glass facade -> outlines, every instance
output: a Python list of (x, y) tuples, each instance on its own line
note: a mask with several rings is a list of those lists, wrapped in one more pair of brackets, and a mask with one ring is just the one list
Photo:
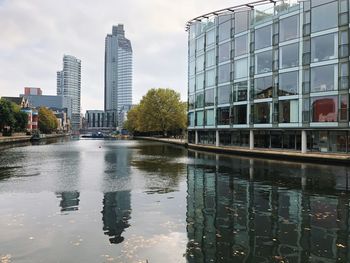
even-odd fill
[[(247, 5), (252, 10), (230, 8), (226, 10), (221, 10), (188, 23), (189, 36), (188, 41), (188, 88), (189, 132), (199, 132), (206, 137), (205, 141), (215, 142), (218, 136), (221, 145), (244, 146), (299, 150), (307, 143), (306, 151), (348, 152), (349, 147), (341, 146), (342, 141), (348, 143), (349, 115), (349, 27), (349, 0), (320, 0), (300, 1), (286, 0)], [(248, 143), (253, 137), (255, 143)], [(249, 132), (253, 132), (254, 136), (250, 137)]]

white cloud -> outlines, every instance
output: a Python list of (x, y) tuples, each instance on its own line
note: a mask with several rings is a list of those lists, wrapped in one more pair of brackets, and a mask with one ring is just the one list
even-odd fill
[(56, 94), (56, 71), (61, 69), (63, 54), (70, 54), (82, 59), (82, 110), (98, 108), (103, 109), (104, 87), (104, 41), (106, 34), (111, 32), (112, 26), (120, 23), (124, 24), (127, 38), (131, 40), (134, 54), (133, 101), (137, 103), (147, 90), (154, 87), (170, 87), (181, 93), (183, 99), (187, 99), (187, 32), (185, 32), (185, 24), (187, 20), (207, 12), (241, 3), (237, 0), (225, 0), (218, 2), (207, 0), (180, 0), (176, 1), (168, 0), (131, 0), (127, 1), (113, 0), (96, 1), (92, 0), (61, 1), (45, 0), (0, 0), (0, 30), (1, 34), (0, 49), (0, 96), (15, 96), (23, 92), (23, 86), (37, 86), (42, 88), (45, 94)]

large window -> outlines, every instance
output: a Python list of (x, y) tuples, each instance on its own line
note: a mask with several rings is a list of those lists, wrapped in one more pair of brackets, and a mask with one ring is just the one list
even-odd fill
[(331, 91), (335, 89), (335, 79), (336, 69), (337, 69), (336, 65), (332, 64), (333, 65), (328, 65), (319, 67), (315, 67), (311, 69), (311, 92), (316, 92)]
[(270, 113), (271, 103), (267, 102), (268, 103), (258, 103), (254, 104), (254, 123), (259, 124), (266, 124), (271, 122)]
[(231, 34), (231, 20), (228, 21), (219, 25), (219, 41), (222, 41), (227, 39), (230, 38)]
[(340, 95), (339, 98), (340, 105), (339, 114), (339, 121), (348, 121), (348, 98), (349, 98), (347, 94), (345, 95)]
[(196, 108), (203, 108), (204, 106), (204, 92), (200, 92), (196, 93)]
[(235, 79), (244, 78), (248, 76), (248, 58), (244, 58), (242, 59), (236, 60), (234, 64), (235, 68), (234, 73), (234, 77)]
[(189, 95), (188, 101), (188, 105), (189, 109), (190, 110), (195, 108), (195, 96), (193, 95)]
[(197, 52), (203, 50), (204, 48), (204, 36), (200, 37), (197, 39)]
[(266, 76), (268, 77), (264, 77), (255, 79), (254, 90), (254, 98), (257, 99), (272, 98), (273, 86), (272, 76)]
[(256, 29), (255, 34), (255, 49), (259, 49), (271, 46), (272, 44), (272, 25), (271, 25)]
[(219, 48), (218, 54), (219, 63), (222, 62), (226, 61), (230, 59), (230, 54), (231, 44), (230, 42), (226, 42), (226, 43), (220, 45)]
[(191, 76), (195, 75), (195, 61), (191, 61), (189, 64), (189, 76)]
[(206, 52), (206, 66), (207, 68), (215, 65), (216, 63), (216, 57), (215, 50), (213, 49)]
[(249, 13), (246, 11), (242, 12), (236, 12), (235, 15), (235, 34), (237, 34), (244, 31), (248, 30), (249, 24)]
[(235, 38), (235, 56), (240, 56), (248, 53), (248, 34), (246, 34)]
[(192, 127), (195, 125), (195, 114), (192, 112), (188, 114), (188, 118), (189, 126)]
[(204, 122), (204, 111), (197, 111), (196, 114), (196, 126), (203, 126)]
[(199, 72), (203, 70), (204, 70), (204, 55), (197, 57), (196, 60), (196, 71)]
[(208, 89), (210, 90), (206, 90), (205, 93), (205, 106), (207, 107), (214, 106), (214, 100), (215, 98), (214, 93), (214, 89)]
[(196, 76), (196, 90), (202, 90), (204, 87), (204, 75), (203, 73)]
[(311, 99), (312, 109), (312, 121), (315, 122), (336, 122), (337, 120), (338, 104), (338, 97), (336, 96), (329, 96), (327, 97), (316, 97)]
[(230, 123), (230, 108), (228, 107), (224, 107), (222, 108), (218, 108), (217, 111), (217, 124), (220, 125), (229, 125)]
[(206, 87), (210, 87), (215, 85), (216, 71), (217, 70), (214, 69), (206, 71)]
[(312, 38), (311, 43), (311, 61), (313, 62), (317, 62), (336, 58), (336, 52), (337, 48), (335, 44), (337, 35), (335, 34), (329, 34), (321, 36)]
[(230, 80), (230, 69), (231, 65), (229, 63), (224, 65), (219, 66), (218, 71), (218, 81), (219, 85), (221, 83), (229, 82)]
[(281, 96), (297, 95), (298, 93), (298, 71), (292, 71), (294, 72), (283, 73), (279, 75), (279, 84), (278, 89), (279, 87), (278, 95)]
[(237, 105), (233, 107), (233, 120), (234, 124), (247, 124), (247, 105)]
[(298, 100), (286, 100), (282, 101), (279, 101), (279, 123), (294, 123), (298, 122), (298, 114), (299, 109), (298, 107), (299, 105)]
[(338, 1), (334, 1), (331, 3), (322, 5), (315, 7), (312, 8), (311, 15), (312, 22), (311, 26), (312, 32), (315, 32), (328, 29), (331, 28), (337, 27), (338, 23)]
[(300, 37), (299, 36), (299, 15), (294, 15), (296, 16), (293, 16), (283, 19), (280, 20), (279, 39), (280, 42), (286, 41)]
[(215, 29), (208, 31), (206, 35), (206, 45), (208, 46), (214, 43), (215, 43), (216, 38), (216, 34)]
[(262, 73), (271, 72), (272, 70), (272, 51), (267, 51), (265, 52), (257, 53), (256, 56), (256, 72), (257, 74)]
[(205, 115), (205, 125), (207, 126), (211, 126), (215, 125), (214, 118), (214, 110), (212, 109), (210, 110), (206, 110)]
[(226, 104), (230, 103), (231, 93), (231, 85), (226, 85), (224, 86), (218, 87), (218, 104)]
[(191, 78), (190, 80), (189, 78), (189, 92), (192, 93), (195, 91), (195, 78)]
[(280, 48), (280, 67), (281, 69), (293, 67), (297, 67), (298, 66), (299, 58), (299, 46), (296, 42), (295, 44), (287, 45)]
[(247, 99), (248, 81), (243, 81), (234, 84), (233, 99), (234, 102), (244, 101), (248, 100)]

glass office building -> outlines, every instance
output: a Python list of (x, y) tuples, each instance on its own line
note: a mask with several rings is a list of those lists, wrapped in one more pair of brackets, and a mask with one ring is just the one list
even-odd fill
[(308, 1), (287, 0), (283, 1), (260, 1), (220, 10), (195, 18), (187, 23), (188, 39), (188, 133), (189, 143), (258, 148), (285, 149), (305, 152), (310, 151), (346, 153), (350, 152), (349, 111), (349, 0), (310, 0)]

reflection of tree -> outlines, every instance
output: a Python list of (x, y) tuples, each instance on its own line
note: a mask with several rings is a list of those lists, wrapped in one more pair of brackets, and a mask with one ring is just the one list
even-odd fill
[(80, 193), (77, 191), (71, 191), (69, 192), (64, 192), (56, 193), (57, 197), (62, 199), (61, 200), (60, 202), (61, 212), (75, 211), (79, 209), (79, 204), (80, 198), (79, 200)]
[(138, 169), (142, 171), (147, 173), (147, 176), (145, 177), (148, 190), (147, 193), (166, 193), (174, 191), (177, 187), (179, 183), (181, 177), (185, 172), (185, 164), (176, 159), (179, 158), (184, 157), (186, 151), (182, 148), (163, 144), (146, 144), (140, 146), (139, 153), (136, 158), (134, 158), (131, 164)]
[(130, 191), (120, 191), (116, 192), (110, 192), (104, 194), (102, 215), (104, 233), (110, 237), (110, 243), (117, 244), (123, 242), (124, 238), (122, 237), (122, 233), (125, 229), (129, 227), (128, 221), (131, 217), (130, 216), (131, 212), (130, 195)]

